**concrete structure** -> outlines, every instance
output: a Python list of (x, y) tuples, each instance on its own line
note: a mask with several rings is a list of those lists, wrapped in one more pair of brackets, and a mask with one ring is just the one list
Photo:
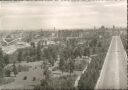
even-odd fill
[(119, 36), (113, 36), (112, 39), (109, 49), (104, 62), (100, 75), (99, 79), (98, 79), (95, 89), (119, 89), (117, 90), (122, 89), (127, 89), (127, 55), (124, 49), (123, 45)]

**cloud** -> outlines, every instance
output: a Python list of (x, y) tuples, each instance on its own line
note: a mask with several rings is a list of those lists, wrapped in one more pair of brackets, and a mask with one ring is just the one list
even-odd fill
[(126, 7), (127, 6), (127, 2), (122, 2), (120, 3), (114, 3), (103, 5), (106, 7)]
[(0, 18), (1, 24), (1, 28), (5, 29), (14, 29), (20, 27), (26, 29), (37, 28), (41, 28), (47, 27), (47, 28), (51, 27), (64, 28), (86, 28), (91, 27), (95, 25), (96, 26), (105, 25), (109, 26), (114, 25), (121, 25), (123, 26), (127, 24), (127, 13), (126, 9), (128, 9), (125, 7), (126, 3), (124, 2), (119, 3), (115, 2), (112, 3), (108, 2), (76, 2), (78, 3), (71, 2), (61, 3), (63, 2), (49, 3), (33, 3), (29, 2), (29, 4), (25, 3), (26, 4), (21, 3), (20, 5), (18, 4), (14, 5), (7, 5), (3, 7), (0, 8), (1, 11), (0, 12), (1, 20)]

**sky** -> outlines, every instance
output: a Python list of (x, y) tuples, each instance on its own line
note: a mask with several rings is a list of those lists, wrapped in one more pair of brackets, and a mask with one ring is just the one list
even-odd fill
[(112, 25), (124, 27), (127, 26), (127, 2), (126, 0), (122, 1), (124, 0), (120, 1), (92, 1), (88, 2), (84, 1), (79, 2), (63, 1), (47, 1), (39, 2), (41, 1), (35, 2), (33, 1), (29, 2), (23, 1), (25, 2), (17, 2), (13, 3), (7, 2), (0, 2), (0, 30), (7, 30), (26, 29), (24, 30), (33, 29), (41, 29), (39, 28), (47, 29), (51, 29), (55, 27), (58, 29), (73, 29), (78, 28), (82, 29), (87, 28), (99, 27), (102, 25), (109, 27), (112, 27)]

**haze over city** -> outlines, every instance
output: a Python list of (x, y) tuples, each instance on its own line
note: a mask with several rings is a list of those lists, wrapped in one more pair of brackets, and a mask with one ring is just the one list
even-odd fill
[(65, 29), (84, 28), (90, 28), (95, 27), (93, 26), (99, 27), (102, 25), (104, 25), (108, 27), (112, 27), (112, 25), (118, 26), (125, 27), (127, 23), (127, 5), (126, 0), (122, 1), (114, 2), (107, 1), (101, 2), (64, 2), (65, 1), (59, 2), (61, 1), (55, 2), (49, 2), (51, 1), (43, 2), (30, 2), (6, 3), (2, 3), (1, 1), (0, 14), (0, 29), (3, 30), (7, 29), (5, 30), (28, 29), (38, 29), (42, 28), (47, 29), (53, 29), (53, 27), (55, 27), (59, 29)]

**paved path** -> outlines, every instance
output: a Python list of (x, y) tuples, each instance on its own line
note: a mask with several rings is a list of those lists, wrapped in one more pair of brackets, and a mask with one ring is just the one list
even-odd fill
[(123, 45), (119, 36), (113, 36), (112, 39), (109, 49), (106, 56), (105, 61), (103, 65), (103, 67), (101, 71), (100, 76), (97, 82), (95, 89), (127, 89), (127, 55), (124, 49)]
[(74, 87), (77, 88), (78, 86), (78, 84), (82, 75), (83, 73), (84, 75), (84, 73), (87, 69), (87, 68), (91, 61), (91, 58), (89, 58), (89, 63), (88, 64), (81, 73), (77, 78), (75, 81)]

